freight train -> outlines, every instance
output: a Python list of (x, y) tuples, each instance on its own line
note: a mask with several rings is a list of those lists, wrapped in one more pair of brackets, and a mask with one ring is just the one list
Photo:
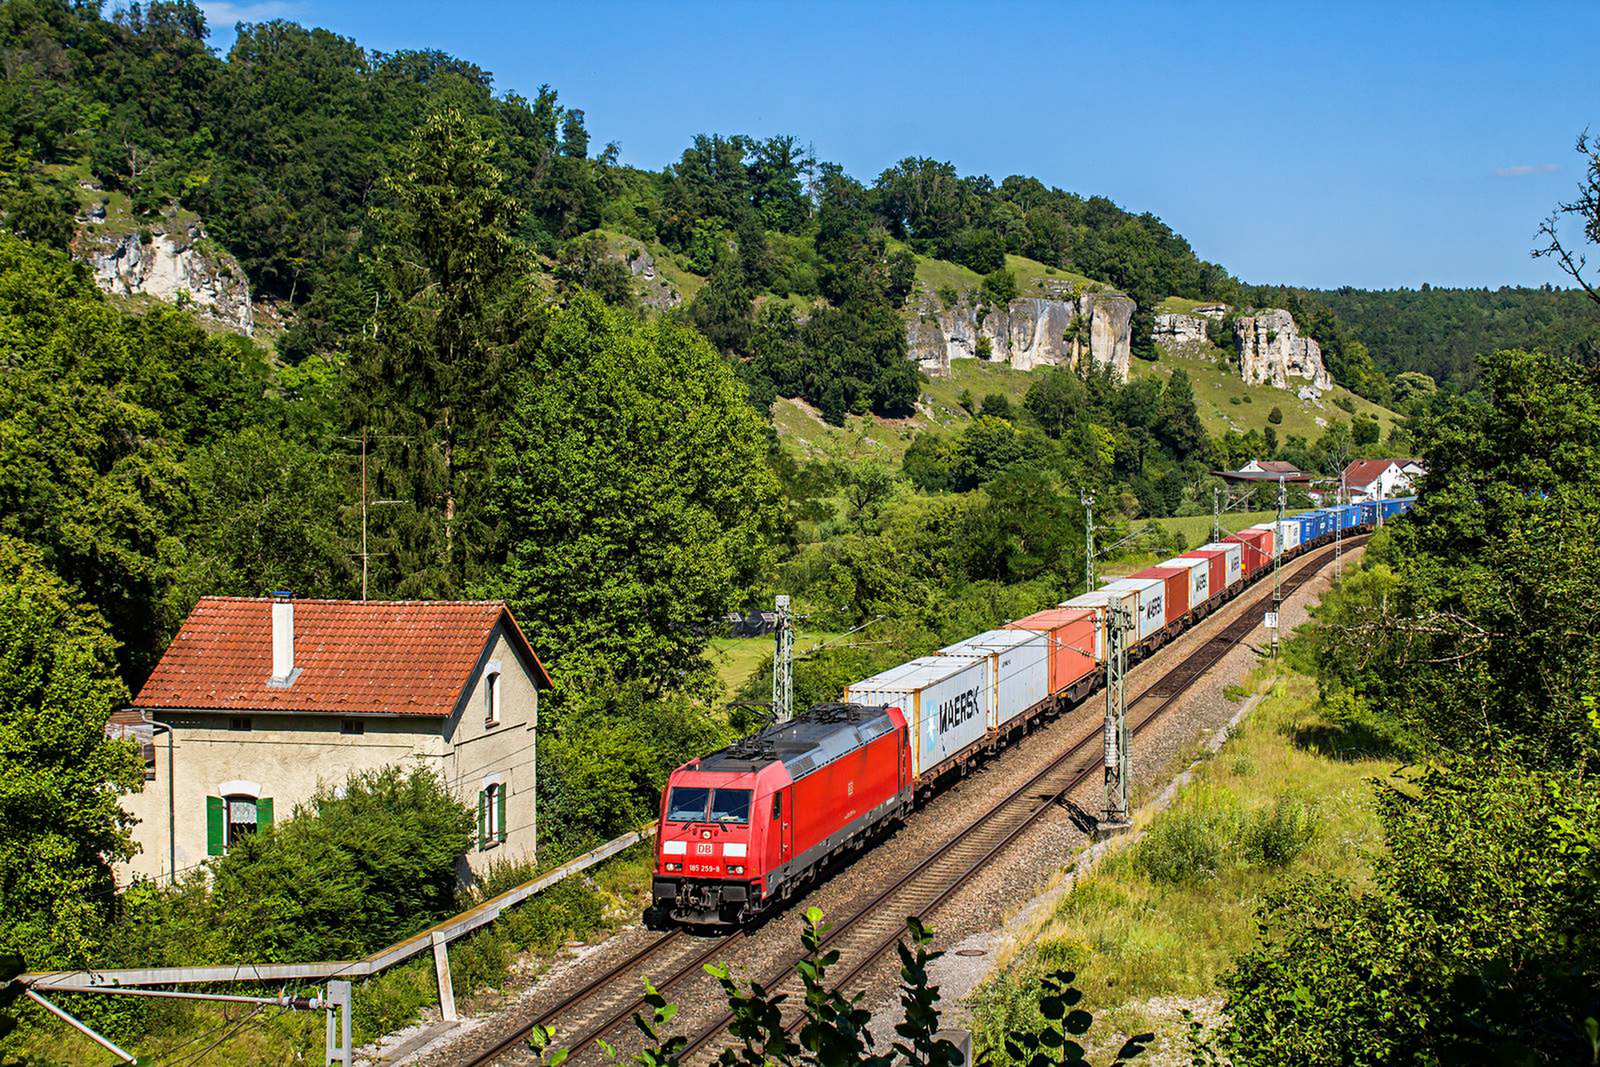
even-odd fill
[(1408, 511), (1415, 498), (1395, 498), (1317, 510), (1245, 529), (995, 630), (972, 637), (849, 685), (840, 703), (823, 704), (674, 770), (663, 793), (648, 926), (745, 924), (793, 895), (828, 867), (903, 819), (917, 803), (951, 776), (968, 773), (980, 759), (1020, 736), (1033, 721), (1078, 704), (1102, 686), (1108, 621), (1124, 606), (1134, 619), (1127, 643), (1130, 661), (1147, 656), (1271, 571), (1271, 564), (1331, 543), (1338, 533), (1359, 534)]

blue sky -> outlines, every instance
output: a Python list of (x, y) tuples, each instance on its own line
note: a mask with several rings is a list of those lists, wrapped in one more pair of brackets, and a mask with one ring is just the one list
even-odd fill
[(234, 21), (282, 17), (335, 30), (372, 49), (439, 48), (493, 71), (499, 91), (555, 87), (566, 105), (584, 108), (596, 145), (619, 141), (624, 161), (654, 169), (673, 161), (695, 132), (793, 133), (864, 181), (908, 154), (950, 160), (964, 173), (1021, 174), (1159, 215), (1208, 257), (1250, 282), (1369, 287), (1561, 283), (1554, 265), (1528, 256), (1537, 224), (1582, 176), (1572, 140), (1591, 122), (1600, 131), (1600, 89), (1591, 44), (1600, 37), (1600, 3), (1074, 4), (869, 3), (455, 3), (353, 0), (276, 0), (266, 3), (206, 3), (216, 47), (227, 50)]

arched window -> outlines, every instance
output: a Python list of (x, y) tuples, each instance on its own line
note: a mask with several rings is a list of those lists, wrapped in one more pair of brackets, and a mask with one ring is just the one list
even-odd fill
[(487, 725), (494, 726), (500, 724), (501, 712), (501, 672), (492, 665), (485, 681), (485, 719)]

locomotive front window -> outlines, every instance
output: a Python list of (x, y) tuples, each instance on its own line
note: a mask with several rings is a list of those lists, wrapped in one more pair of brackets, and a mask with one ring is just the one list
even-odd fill
[(716, 789), (713, 793), (710, 818), (712, 822), (745, 824), (749, 822), (751, 799), (751, 790)]
[(693, 822), (706, 821), (710, 789), (698, 787), (674, 787), (670, 793), (666, 820), (673, 822)]

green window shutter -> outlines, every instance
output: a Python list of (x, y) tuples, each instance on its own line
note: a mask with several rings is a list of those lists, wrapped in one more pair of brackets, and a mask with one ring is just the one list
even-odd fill
[(507, 837), (506, 810), (506, 800), (507, 788), (502, 784), (496, 791), (497, 805), (497, 816), (498, 840), (503, 843)]
[(225, 850), (225, 802), (222, 797), (208, 796), (206, 800), (207, 826), (207, 856), (221, 856)]
[(480, 850), (487, 845), (487, 796), (486, 791), (480, 790), (478, 797), (478, 823), (477, 846)]
[(272, 827), (274, 810), (272, 798), (257, 798), (257, 819), (258, 831)]

